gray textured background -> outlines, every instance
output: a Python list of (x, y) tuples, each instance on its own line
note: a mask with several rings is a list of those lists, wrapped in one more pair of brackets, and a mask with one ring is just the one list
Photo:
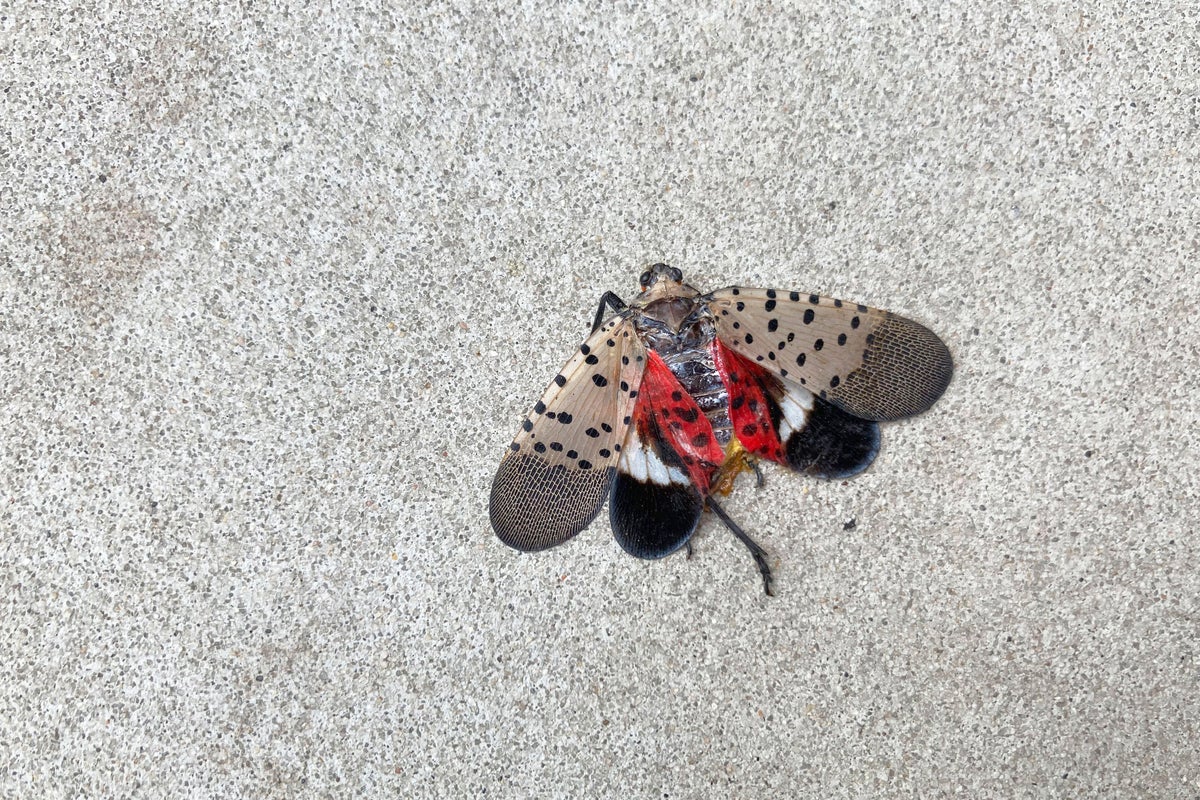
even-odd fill
[[(144, 4), (0, 9), (0, 592), (0, 796), (543, 796), (722, 797), (1021, 796), (1196, 797), (1200, 791), (1200, 559), (1192, 532), (1197, 506), (1200, 17), (1191, 2), (1008, 9), (1007, 4), (794, 6), (721, 3), (695, 10), (446, 4), (410, 12), (370, 2), (329, 7)], [(946, 397), (928, 415), (884, 428), (884, 451), (870, 472), (849, 483), (820, 483), (770, 469), (763, 491), (744, 478), (728, 509), (771, 550), (780, 596), (768, 600), (741, 545), (710, 522), (692, 558), (645, 563), (623, 556), (602, 521), (559, 550), (519, 556), (492, 537), (484, 509), (491, 475), (519, 420), (581, 338), (604, 289), (632, 296), (642, 267), (668, 260), (704, 290), (735, 283), (815, 291), (888, 308), (926, 322), (951, 344), (959, 369)]]

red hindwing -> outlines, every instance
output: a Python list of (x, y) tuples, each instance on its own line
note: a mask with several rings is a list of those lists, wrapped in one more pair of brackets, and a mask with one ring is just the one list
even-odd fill
[(780, 463), (787, 463), (777, 426), (771, 412), (774, 402), (770, 397), (767, 386), (779, 381), (766, 370), (726, 346), (718, 339), (714, 338), (711, 347), (714, 363), (728, 390), (730, 418), (734, 433), (746, 450), (757, 456)]
[(702, 496), (708, 496), (712, 477), (724, 460), (724, 449), (717, 443), (709, 420), (656, 352), (650, 349), (634, 415), (634, 423), (643, 439), (652, 439), (656, 434), (678, 455), (691, 482)]

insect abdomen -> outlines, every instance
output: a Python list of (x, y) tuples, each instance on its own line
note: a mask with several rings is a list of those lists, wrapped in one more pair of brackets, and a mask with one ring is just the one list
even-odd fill
[(729, 418), (727, 389), (718, 372), (712, 358), (710, 344), (714, 337), (711, 327), (700, 322), (673, 334), (655, 332), (645, 337), (646, 343), (658, 353), (684, 389), (693, 398), (710, 422), (716, 440), (723, 448), (732, 438), (732, 426)]

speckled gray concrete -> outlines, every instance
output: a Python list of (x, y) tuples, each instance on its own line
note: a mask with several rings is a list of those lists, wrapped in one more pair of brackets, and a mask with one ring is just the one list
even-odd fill
[[(0, 18), (0, 439), (0, 588), (0, 797), (552, 796), (569, 797), (1196, 797), (1200, 790), (1200, 560), (1193, 532), (1197, 511), (1200, 17), (1189, 2), (1020, 11), (977, 0), (940, 13), (917, 5), (794, 10), (733, 3), (708, 11), (489, 10), (457, 3), (410, 14), (369, 2), (318, 10), (156, 5), (7, 10)], [(779, 597), (767, 599), (740, 544), (711, 523), (698, 536), (696, 556), (646, 563), (622, 555), (602, 521), (559, 550), (520, 556), (493, 539), (484, 508), (491, 475), (520, 418), (582, 336), (603, 290), (632, 294), (639, 270), (666, 259), (705, 289), (736, 283), (812, 290), (893, 309), (928, 323), (951, 344), (959, 367), (953, 386), (931, 414), (885, 428), (885, 449), (871, 471), (850, 483), (820, 483), (772, 470), (761, 492), (744, 479), (728, 507), (772, 552)]]

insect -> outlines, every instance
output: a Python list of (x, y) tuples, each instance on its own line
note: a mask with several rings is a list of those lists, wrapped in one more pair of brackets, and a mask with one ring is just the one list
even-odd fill
[(947, 346), (925, 326), (889, 312), (808, 293), (732, 286), (705, 294), (684, 283), (680, 269), (657, 263), (640, 276), (641, 295), (628, 305), (611, 291), (602, 296), (589, 337), (562, 368), (525, 420), (502, 460), (490, 490), (490, 521), (500, 540), (521, 551), (537, 551), (563, 543), (590, 524), (608, 498), (611, 528), (620, 547), (636, 557), (657, 560), (687, 545), (707, 508), (751, 551), (768, 595), (772, 594), (772, 576), (765, 551), (728, 516), (716, 498), (729, 492), (738, 473), (752, 469), (763, 481), (757, 462), (764, 459), (821, 478), (838, 479), (859, 473), (872, 463), (880, 444), (878, 424), (925, 412), (945, 391), (954, 367)]

